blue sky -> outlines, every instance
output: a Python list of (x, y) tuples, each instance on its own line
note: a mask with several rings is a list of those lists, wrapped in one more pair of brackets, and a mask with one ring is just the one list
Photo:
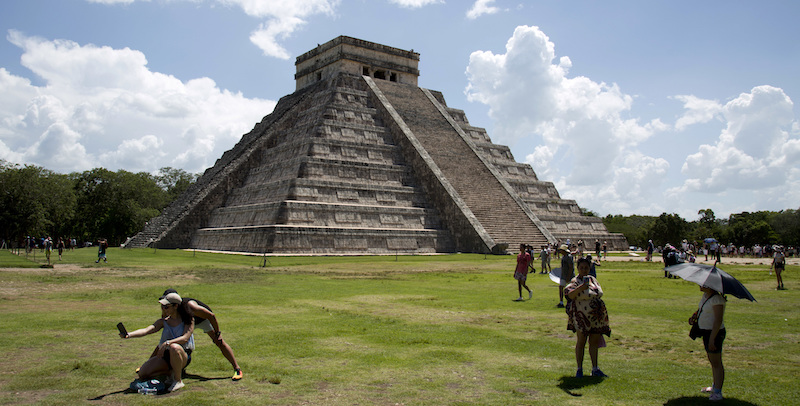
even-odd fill
[(678, 213), (689, 221), (698, 218), (697, 210), (711, 208), (719, 218), (743, 211), (800, 209), (800, 110), (794, 103), (800, 96), (800, 1), (529, 1), (479, 0), (6, 0), (0, 6), (0, 157), (14, 163), (38, 165), (63, 173), (98, 167), (153, 172), (166, 165), (197, 173), (210, 166), (272, 109), (279, 98), (294, 91), (294, 57), (342, 34), (421, 53), (419, 86), (442, 91), (450, 107), (464, 109), (471, 124), (486, 128), (495, 143), (510, 145), (517, 161), (531, 163), (540, 179), (555, 182), (560, 194), (601, 215)]

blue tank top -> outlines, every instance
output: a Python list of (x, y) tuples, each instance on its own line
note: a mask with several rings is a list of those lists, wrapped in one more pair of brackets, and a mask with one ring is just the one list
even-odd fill
[[(178, 338), (182, 336), (184, 332), (184, 323), (182, 322), (174, 327), (170, 326), (165, 320), (163, 326), (161, 338), (159, 344), (163, 343), (168, 340), (172, 340)], [(183, 345), (184, 350), (188, 350), (193, 351), (195, 347), (194, 344), (193, 333), (189, 339), (187, 343)]]

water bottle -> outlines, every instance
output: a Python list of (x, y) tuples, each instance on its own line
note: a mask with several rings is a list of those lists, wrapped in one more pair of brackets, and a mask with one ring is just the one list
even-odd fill
[(138, 393), (145, 395), (154, 395), (157, 393), (157, 389), (155, 388), (140, 388), (138, 391)]

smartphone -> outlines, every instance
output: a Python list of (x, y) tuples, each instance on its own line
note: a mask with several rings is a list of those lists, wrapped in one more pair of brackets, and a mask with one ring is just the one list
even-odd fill
[(121, 337), (125, 337), (128, 335), (127, 331), (124, 326), (122, 322), (121, 322), (117, 324), (117, 329), (118, 327), (119, 333), (123, 336)]

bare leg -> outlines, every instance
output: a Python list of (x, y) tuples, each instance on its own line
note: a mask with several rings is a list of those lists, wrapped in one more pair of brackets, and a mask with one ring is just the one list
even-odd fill
[(589, 334), (589, 349), (590, 357), (593, 369), (596, 369), (598, 366), (598, 351), (599, 343), (601, 336), (600, 334)]
[(721, 390), (723, 386), (724, 380), (724, 366), (722, 360), (722, 353), (707, 353), (708, 358), (712, 367), (713, 383), (714, 388)]
[[(588, 336), (581, 332), (577, 332), (576, 335), (577, 339), (576, 340), (575, 353), (577, 368), (582, 370), (582, 366), (584, 358), (584, 353), (587, 340)], [(590, 348), (590, 357), (591, 355), (591, 346)]]
[(187, 362), (188, 356), (181, 345), (175, 344), (170, 344), (169, 351), (170, 362), (171, 366), (171, 370), (170, 370), (173, 382), (182, 382), (182, 372)]
[(166, 362), (160, 357), (152, 356), (141, 366), (138, 372), (138, 376), (140, 380), (145, 380), (157, 376), (161, 375), (165, 375), (169, 373), (169, 368)]
[(240, 369), (240, 368), (235, 358), (232, 348), (221, 338), (217, 339), (216, 336), (216, 332), (212, 331), (207, 333), (214, 343), (220, 350), (226, 359), (230, 362), (234, 369)]

